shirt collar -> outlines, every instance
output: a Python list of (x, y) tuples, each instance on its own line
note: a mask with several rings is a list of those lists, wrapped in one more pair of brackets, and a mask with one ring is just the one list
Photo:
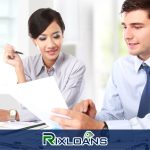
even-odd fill
[[(62, 62), (63, 58), (63, 54), (61, 51), (56, 61), (52, 67), (51, 70), (54, 69), (54, 71), (58, 70), (58, 69), (60, 66)], [(38, 66), (37, 69), (37, 74), (35, 75), (39, 75), (44, 69), (45, 71), (45, 67), (42, 57), (41, 53), (40, 56), (37, 66)]]
[(138, 73), (139, 70), (142, 64), (145, 63), (149, 66), (150, 66), (150, 58), (145, 61), (144, 61), (140, 59), (136, 56), (134, 56), (134, 65), (136, 73)]

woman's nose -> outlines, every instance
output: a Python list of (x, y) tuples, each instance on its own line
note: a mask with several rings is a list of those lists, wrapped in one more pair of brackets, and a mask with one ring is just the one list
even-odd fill
[(56, 46), (55, 41), (53, 40), (54, 39), (48, 38), (47, 43), (47, 47), (50, 47), (51, 48)]

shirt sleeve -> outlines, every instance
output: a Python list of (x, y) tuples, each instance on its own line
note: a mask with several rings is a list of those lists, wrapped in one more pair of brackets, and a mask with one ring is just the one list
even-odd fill
[(80, 101), (81, 96), (83, 92), (84, 86), (84, 79), (85, 67), (81, 62), (77, 61), (74, 65), (73, 67), (67, 83), (63, 91), (62, 90), (62, 94), (66, 100), (68, 107), (71, 108), (79, 99)]
[[(104, 99), (104, 103), (102, 108), (100, 112), (96, 114), (96, 119), (99, 120), (105, 121), (107, 124), (109, 129), (150, 129), (150, 113), (148, 114), (143, 118), (139, 118), (136, 116), (131, 117), (131, 119), (126, 118), (124, 114), (124, 110), (120, 97), (120, 93), (116, 84), (116, 80), (118, 80), (118, 76), (117, 68), (119, 72), (118, 65), (117, 63), (115, 66), (116, 68), (113, 67), (113, 70), (110, 78), (108, 82)], [(129, 104), (130, 106), (130, 101)]]
[(106, 121), (107, 124), (109, 129), (150, 129), (150, 113), (148, 114), (143, 118), (140, 118), (136, 117), (129, 120), (114, 120)]
[(117, 86), (116, 86), (112, 76), (111, 76), (108, 82), (105, 95), (104, 98), (103, 105), (101, 111), (97, 114), (96, 118), (99, 120), (123, 120), (125, 119), (124, 114), (124, 112), (121, 102), (118, 92)]
[[(32, 77), (33, 75), (32, 75), (33, 70), (32, 69), (31, 67), (32, 66), (32, 63), (31, 63), (32, 61), (30, 60), (30, 57), (28, 57), (22, 60), (23, 63), (23, 66), (24, 66), (24, 74), (25, 74), (25, 77), (27, 81), (32, 81)], [(31, 61), (31, 62), (30, 62)]]

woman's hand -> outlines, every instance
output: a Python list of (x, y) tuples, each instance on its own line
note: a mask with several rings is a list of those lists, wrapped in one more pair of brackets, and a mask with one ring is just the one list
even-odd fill
[(15, 67), (15, 68), (20, 67), (22, 67), (23, 66), (22, 61), (20, 57), (16, 52), (15, 54), (15, 50), (13, 46), (8, 44), (4, 46), (4, 51), (5, 49), (4, 56), (4, 60), (6, 63), (11, 65)]
[(5, 44), (4, 50), (5, 48), (4, 56), (4, 60), (6, 63), (11, 65), (14, 66), (18, 81), (18, 83), (21, 83), (26, 82), (25, 74), (24, 73), (24, 69), (22, 61), (20, 57), (15, 51), (14, 47), (11, 45), (7, 44), (6, 46)]
[(0, 121), (9, 121), (9, 110), (6, 110), (0, 109)]
[[(0, 122), (9, 121), (10, 121), (10, 110), (8, 110), (0, 109)], [(19, 119), (19, 115), (18, 111), (17, 111), (15, 120), (17, 121), (21, 120)]]

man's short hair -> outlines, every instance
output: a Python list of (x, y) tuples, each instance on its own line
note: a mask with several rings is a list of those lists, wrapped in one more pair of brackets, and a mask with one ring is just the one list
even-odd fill
[(137, 10), (141, 9), (139, 10), (146, 10), (148, 13), (148, 18), (150, 18), (150, 0), (125, 0), (123, 4), (121, 9), (121, 13), (126, 12), (128, 12)]

